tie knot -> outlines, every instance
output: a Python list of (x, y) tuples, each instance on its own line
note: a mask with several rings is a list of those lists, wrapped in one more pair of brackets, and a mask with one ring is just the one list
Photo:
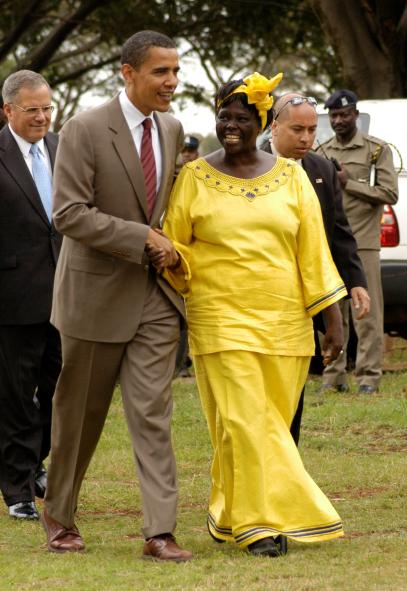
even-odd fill
[(33, 145), (32, 143), (29, 151), (33, 156), (37, 156), (39, 149), (39, 148), (38, 144), (34, 143)]
[(144, 128), (145, 129), (150, 130), (152, 126), (152, 122), (151, 118), (145, 118), (142, 123)]

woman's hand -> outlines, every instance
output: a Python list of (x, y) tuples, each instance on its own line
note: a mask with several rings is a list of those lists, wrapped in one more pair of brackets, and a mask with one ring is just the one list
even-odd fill
[(335, 303), (323, 310), (323, 314), (326, 327), (326, 331), (322, 347), (323, 364), (326, 366), (343, 354), (343, 349), (342, 349), (344, 341), (342, 321), (342, 316), (338, 304)]

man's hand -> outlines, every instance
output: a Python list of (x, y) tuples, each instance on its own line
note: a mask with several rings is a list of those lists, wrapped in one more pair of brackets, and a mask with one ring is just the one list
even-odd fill
[(349, 176), (345, 169), (344, 170), (343, 165), (344, 164), (340, 163), (341, 169), (337, 171), (337, 174), (342, 188), (345, 188)]
[(359, 320), (367, 316), (370, 310), (370, 298), (365, 288), (361, 287), (355, 287), (350, 290), (351, 297), (353, 305), (358, 314), (356, 318)]
[(338, 304), (334, 303), (326, 308), (323, 312), (326, 327), (326, 331), (322, 347), (323, 364), (326, 366), (336, 359), (343, 353), (342, 349), (344, 341), (342, 321), (342, 316)]
[(159, 271), (166, 267), (176, 266), (179, 260), (179, 256), (174, 247), (170, 239), (159, 229), (150, 229), (147, 238), (145, 246), (145, 250), (152, 263)]

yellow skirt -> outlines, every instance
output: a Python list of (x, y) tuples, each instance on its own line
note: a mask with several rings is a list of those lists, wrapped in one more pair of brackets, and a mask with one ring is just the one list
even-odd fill
[(301, 542), (318, 542), (343, 536), (343, 529), (339, 516), (328, 499), (305, 470), (297, 448), (290, 434), (290, 427), (307, 374), (310, 358), (266, 355), (248, 351), (234, 350), (195, 356), (194, 360), (197, 382), (214, 452), (211, 474), (212, 480), (208, 520), (209, 531), (217, 539), (236, 543), (243, 548), (260, 539), (281, 534)]

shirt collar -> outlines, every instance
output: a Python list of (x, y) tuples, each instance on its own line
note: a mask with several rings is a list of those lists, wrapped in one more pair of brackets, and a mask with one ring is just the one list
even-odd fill
[(358, 128), (355, 134), (348, 143), (344, 144), (340, 143), (337, 139), (335, 134), (333, 137), (332, 143), (332, 147), (340, 149), (343, 149), (355, 147), (359, 147), (364, 145), (363, 136), (363, 134)]
[[(273, 154), (279, 157), (284, 157), (279, 152), (273, 142), (272, 138), (269, 139), (272, 154)], [(290, 158), (288, 159), (293, 160), (297, 163), (302, 166), (302, 159), (298, 159)]]
[[(17, 134), (15, 132), (9, 123), (9, 129), (11, 133), (16, 141), (25, 159), (27, 159), (29, 155), (30, 149), (32, 144)], [(38, 146), (40, 152), (42, 156), (46, 155), (45, 143), (43, 138), (37, 142), (35, 142)]]
[(127, 123), (130, 130), (132, 130), (143, 123), (144, 119), (149, 118), (152, 120), (152, 128), (156, 130), (156, 125), (154, 117), (152, 112), (149, 116), (144, 115), (130, 100), (127, 95), (127, 94), (124, 88), (119, 95), (119, 99), (122, 110)]

